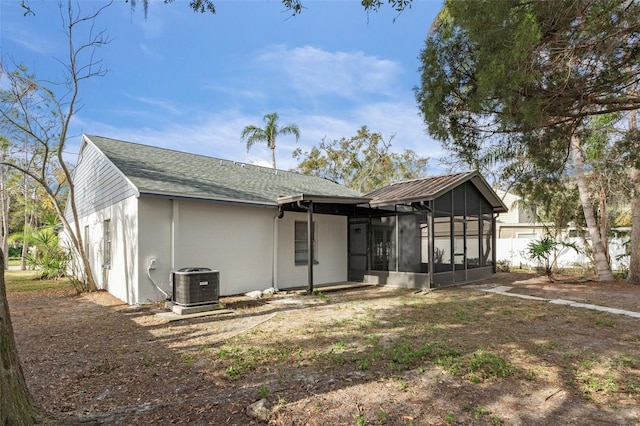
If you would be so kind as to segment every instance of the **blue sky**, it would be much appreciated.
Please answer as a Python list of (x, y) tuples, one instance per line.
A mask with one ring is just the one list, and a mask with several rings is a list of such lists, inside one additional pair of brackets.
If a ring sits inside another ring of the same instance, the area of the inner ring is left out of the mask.
[[(377, 13), (366, 14), (358, 1), (303, 0), (306, 8), (301, 15), (292, 18), (278, 0), (260, 1), (216, 0), (217, 15), (194, 13), (183, 0), (166, 5), (161, 1), (152, 1), (145, 21), (141, 0), (134, 14), (124, 0), (115, 1), (96, 21), (96, 27), (107, 31), (113, 42), (95, 52), (109, 69), (107, 76), (85, 82), (80, 94), (83, 107), (74, 118), (72, 132), (76, 135), (87, 133), (255, 164), (270, 165), (270, 153), (266, 147), (256, 146), (248, 154), (240, 134), (245, 125), (252, 124), (262, 126), (264, 114), (278, 112), (281, 125), (296, 123), (301, 131), (300, 142), (289, 136), (279, 138), (276, 152), (279, 168), (295, 168), (296, 162), (290, 154), (299, 146), (305, 151), (322, 140), (353, 136), (363, 124), (387, 137), (394, 135), (393, 149), (399, 151), (408, 148), (430, 158), (431, 174), (441, 172), (437, 159), (445, 155), (439, 144), (428, 137), (416, 106), (413, 89), (419, 82), (419, 54), (429, 27), (442, 3), (438, 0), (414, 0), (411, 9), (399, 14), (387, 6)], [(0, 47), (3, 57), (25, 65), (41, 78), (59, 79), (61, 66), (56, 60), (65, 58), (67, 41), (61, 29), (59, 8), (57, 0), (27, 0), (36, 16), (24, 16), (19, 0), (1, 0), (0, 5)], [(79, 0), (82, 12), (90, 12), (105, 2), (97, 0)], [(77, 152), (77, 135), (68, 149)]]

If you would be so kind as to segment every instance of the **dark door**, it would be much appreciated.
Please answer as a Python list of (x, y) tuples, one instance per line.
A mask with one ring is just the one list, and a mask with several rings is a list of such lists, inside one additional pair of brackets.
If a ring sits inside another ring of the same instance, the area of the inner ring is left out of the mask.
[(372, 238), (371, 245), (372, 249), (371, 264), (371, 270), (384, 271), (396, 270), (395, 265), (395, 249), (394, 233), (393, 235), (394, 228), (386, 225), (372, 225)]
[(349, 231), (348, 278), (349, 281), (363, 281), (365, 272), (368, 268), (367, 262), (368, 256), (368, 223), (364, 222), (349, 223)]

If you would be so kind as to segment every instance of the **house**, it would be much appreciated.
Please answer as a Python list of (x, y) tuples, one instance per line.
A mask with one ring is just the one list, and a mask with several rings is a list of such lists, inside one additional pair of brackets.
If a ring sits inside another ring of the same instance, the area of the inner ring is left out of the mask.
[(496, 234), (498, 239), (537, 239), (548, 235), (548, 229), (555, 227), (552, 223), (540, 222), (537, 218), (536, 212), (534, 207), (526, 206), (522, 203), (522, 197), (516, 195), (496, 188), (495, 192), (502, 200), (508, 209), (508, 212), (499, 214), (496, 221)]
[(76, 200), (83, 240), (98, 287), (131, 304), (162, 300), (171, 290), (170, 278), (173, 271), (188, 267), (207, 267), (220, 272), (220, 295), (232, 295), (269, 287), (280, 289), (305, 287), (354, 280), (425, 288), (469, 281), (489, 276), (495, 272), (495, 214), (507, 209), (478, 173), (472, 172), (400, 183), (363, 195), (326, 179), (90, 135), (84, 135), (74, 176)]

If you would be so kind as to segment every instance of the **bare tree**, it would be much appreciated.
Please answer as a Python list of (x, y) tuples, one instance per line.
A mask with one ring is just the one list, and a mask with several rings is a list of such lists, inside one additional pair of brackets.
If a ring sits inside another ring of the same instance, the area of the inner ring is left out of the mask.
[[(106, 71), (100, 60), (94, 58), (95, 50), (109, 42), (105, 31), (96, 31), (94, 25), (97, 18), (110, 2), (85, 15), (73, 8), (74, 3), (70, 1), (60, 7), (60, 14), (68, 44), (68, 59), (58, 61), (63, 65), (65, 79), (61, 85), (63, 89), (60, 94), (48, 87), (51, 83), (30, 75), (25, 67), (6, 64), (4, 57), (0, 63), (0, 80), (3, 84), (0, 94), (0, 116), (2, 120), (2, 131), (9, 141), (13, 141), (12, 148), (21, 160), (15, 155), (2, 158), (0, 164), (17, 170), (34, 183), (40, 186), (51, 201), (66, 230), (70, 240), (84, 267), (87, 291), (96, 289), (90, 265), (83, 247), (76, 206), (74, 200), (75, 189), (71, 177), (72, 169), (67, 163), (63, 155), (69, 135), (70, 120), (80, 107), (78, 98), (80, 85), (84, 80), (105, 75)], [(28, 391), (16, 348), (6, 295), (3, 254), (0, 258), (0, 339), (0, 400), (0, 424), (28, 425), (42, 422), (44, 417), (33, 401)], [(68, 206), (75, 226), (65, 217), (63, 202), (58, 195), (65, 184), (69, 189)], [(76, 45), (76, 31), (83, 27), (88, 27), (85, 40)]]
[[(75, 187), (72, 179), (72, 168), (65, 159), (63, 154), (69, 138), (70, 121), (82, 106), (79, 99), (80, 87), (85, 80), (106, 75), (106, 70), (101, 60), (94, 57), (96, 49), (110, 43), (105, 30), (95, 30), (95, 20), (112, 2), (107, 3), (86, 14), (74, 9), (74, 3), (69, 1), (60, 7), (60, 16), (68, 44), (68, 56), (65, 60), (57, 59), (63, 68), (64, 80), (58, 84), (39, 79), (22, 66), (8, 65), (3, 59), (0, 65), (0, 76), (5, 82), (7, 88), (0, 93), (0, 115), (4, 121), (6, 134), (13, 143), (13, 155), (2, 163), (19, 171), (42, 188), (53, 204), (84, 272), (84, 289), (91, 291), (97, 289), (82, 239), (75, 200)], [(59, 195), (64, 186), (68, 186), (68, 211), (71, 216), (69, 220), (65, 215), (65, 206)]]

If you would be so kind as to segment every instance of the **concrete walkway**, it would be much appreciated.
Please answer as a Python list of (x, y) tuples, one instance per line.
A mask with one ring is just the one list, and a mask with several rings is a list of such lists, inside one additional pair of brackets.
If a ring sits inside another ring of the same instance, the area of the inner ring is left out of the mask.
[(571, 306), (572, 307), (583, 308), (615, 314), (628, 316), (636, 318), (640, 318), (640, 312), (636, 312), (590, 304), (581, 303), (569, 300), (559, 299), (549, 299), (535, 296), (513, 293), (508, 292), (514, 287), (506, 286), (489, 287), (474, 285), (470, 285), (465, 287), (487, 292), (507, 296), (531, 300), (544, 301), (555, 304)]

